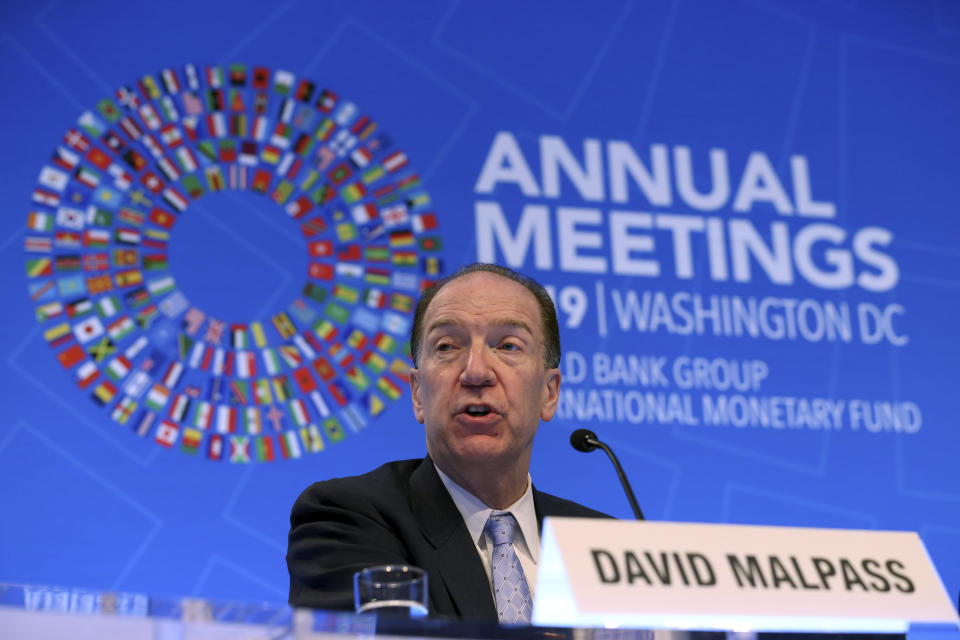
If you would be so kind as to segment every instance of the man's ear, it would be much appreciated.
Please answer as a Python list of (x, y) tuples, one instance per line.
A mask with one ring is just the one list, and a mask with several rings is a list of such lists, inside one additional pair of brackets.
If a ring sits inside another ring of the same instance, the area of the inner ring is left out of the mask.
[(545, 373), (545, 393), (544, 402), (541, 412), (541, 419), (545, 421), (551, 420), (557, 409), (561, 379), (561, 373), (559, 369), (548, 369)]
[(415, 417), (419, 423), (424, 424), (424, 416), (423, 409), (420, 397), (420, 374), (419, 370), (411, 367), (409, 377), (413, 409)]

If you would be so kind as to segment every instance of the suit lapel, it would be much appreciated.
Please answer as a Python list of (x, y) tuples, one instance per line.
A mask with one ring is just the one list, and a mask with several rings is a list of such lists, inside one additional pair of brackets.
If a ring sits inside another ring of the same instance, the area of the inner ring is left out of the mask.
[[(443, 590), (452, 602), (452, 607), (460, 617), (497, 621), (496, 610), (490, 590), (489, 582), (461, 514), (441, 481), (432, 462), (428, 456), (411, 476), (411, 508), (425, 537), (434, 548), (437, 567), (443, 583)], [(430, 588), (436, 599), (442, 597), (441, 590)]]

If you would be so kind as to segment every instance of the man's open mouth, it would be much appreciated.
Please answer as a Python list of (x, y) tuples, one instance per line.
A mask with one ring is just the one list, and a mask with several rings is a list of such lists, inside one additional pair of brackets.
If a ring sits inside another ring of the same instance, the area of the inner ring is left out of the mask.
[(480, 417), (488, 415), (491, 411), (489, 405), (479, 404), (472, 404), (466, 406), (464, 412), (473, 417)]

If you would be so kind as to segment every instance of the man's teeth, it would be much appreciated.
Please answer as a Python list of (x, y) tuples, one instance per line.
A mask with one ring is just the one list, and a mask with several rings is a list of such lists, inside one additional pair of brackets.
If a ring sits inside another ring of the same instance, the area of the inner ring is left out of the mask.
[(488, 414), (490, 410), (488, 407), (480, 405), (471, 405), (466, 408), (466, 412), (470, 415), (475, 416), (479, 416)]

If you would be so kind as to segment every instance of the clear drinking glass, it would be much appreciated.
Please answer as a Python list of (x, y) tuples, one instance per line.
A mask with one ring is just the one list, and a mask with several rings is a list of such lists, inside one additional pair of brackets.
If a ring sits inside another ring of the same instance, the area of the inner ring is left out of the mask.
[(410, 617), (423, 616), (427, 614), (428, 588), (426, 571), (417, 567), (406, 565), (385, 565), (366, 568), (354, 574), (355, 609), (357, 613), (374, 612), (381, 614), (405, 616)]

